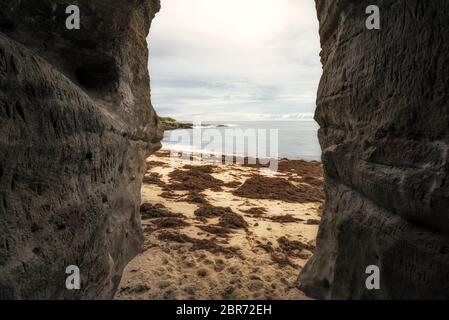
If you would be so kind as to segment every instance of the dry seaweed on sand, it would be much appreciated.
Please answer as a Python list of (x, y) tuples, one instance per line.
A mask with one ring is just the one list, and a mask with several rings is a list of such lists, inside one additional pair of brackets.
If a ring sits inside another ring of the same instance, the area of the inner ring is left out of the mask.
[(273, 248), (271, 244), (264, 244), (260, 243), (257, 245), (271, 255), (270, 256), (273, 262), (277, 263), (280, 267), (291, 266), (295, 268), (299, 267), (285, 254), (285, 253), (277, 251)]
[(233, 192), (234, 195), (241, 197), (253, 199), (261, 199), (278, 200), (287, 202), (298, 203), (321, 202), (324, 196), (321, 189), (313, 186), (305, 185), (300, 185), (296, 186), (284, 179), (277, 177), (268, 177), (256, 175), (246, 180), (244, 184)]
[(166, 184), (161, 180), (162, 175), (154, 172), (151, 173), (147, 174), (143, 177), (143, 178), (142, 182), (145, 184), (157, 185), (162, 187)]
[(233, 232), (228, 228), (217, 225), (204, 225), (202, 226), (198, 226), (198, 228), (208, 233), (223, 237), (227, 237), (229, 233)]
[(189, 191), (193, 191), (200, 192), (205, 190), (210, 189), (214, 191), (221, 191), (221, 187), (226, 184), (221, 180), (214, 178), (211, 174), (213, 171), (214, 166), (194, 166), (186, 165), (181, 169), (177, 169), (168, 174), (169, 176), (171, 184), (166, 186), (167, 190)]
[(218, 207), (210, 205), (204, 205), (199, 208), (194, 212), (195, 216), (199, 217), (210, 218), (218, 217), (222, 216), (227, 213), (232, 213), (232, 210), (228, 207)]
[(285, 215), (277, 216), (271, 216), (266, 218), (274, 222), (283, 223), (294, 223), (304, 221), (304, 220), (297, 218), (289, 214)]
[(209, 204), (208, 200), (204, 197), (206, 196), (200, 192), (196, 191), (191, 191), (185, 195), (181, 195), (177, 194), (172, 190), (170, 190), (170, 187), (164, 186), (164, 191), (159, 196), (166, 199), (171, 200), (173, 200), (177, 202), (183, 202), (200, 205), (209, 205)]
[(156, 167), (161, 167), (165, 168), (170, 167), (170, 165), (164, 162), (155, 160), (146, 160), (147, 170), (150, 170)]
[(278, 163), (278, 172), (291, 174), (292, 173), (302, 176), (321, 177), (323, 177), (323, 167), (321, 163), (316, 161), (293, 160), (283, 159)]
[(282, 237), (277, 240), (280, 247), (284, 252), (288, 252), (288, 253), (300, 251), (305, 250), (313, 250), (314, 248), (315, 247), (309, 244), (306, 244), (296, 240), (290, 240), (285, 237)]
[(220, 220), (219, 225), (226, 228), (235, 229), (244, 229), (248, 228), (248, 224), (244, 219), (243, 217), (231, 211), (232, 212), (228, 212), (221, 216), (219, 222)]
[(308, 219), (305, 224), (310, 225), (320, 225), (321, 221), (317, 219)]
[(242, 183), (236, 180), (234, 181), (228, 182), (224, 184), (225, 187), (233, 189), (240, 187), (242, 184)]
[(324, 180), (321, 178), (319, 179), (315, 177), (308, 175), (301, 178), (301, 182), (306, 183), (313, 186), (321, 188), (324, 188)]
[(272, 243), (266, 244), (259, 243), (258, 246), (263, 249), (270, 254), (272, 260), (280, 266), (283, 267), (288, 265), (296, 268), (298, 266), (291, 259), (290, 257), (294, 257), (302, 259), (307, 259), (310, 255), (306, 252), (304, 250), (312, 251), (315, 247), (309, 244), (305, 244), (299, 241), (294, 240), (290, 240), (285, 237), (282, 237), (278, 239), (279, 248), (275, 249), (271, 244)]
[(168, 218), (158, 218), (151, 221), (158, 229), (173, 228), (177, 228), (189, 226), (190, 224), (182, 219), (178, 218), (170, 217), (166, 217)]
[(298, 265), (291, 260), (286, 254), (278, 252), (272, 252), (271, 255), (272, 260), (277, 263), (280, 267), (290, 266), (294, 268), (298, 268)]
[(200, 192), (196, 191), (191, 191), (181, 200), (178, 201), (183, 201), (188, 203), (204, 205), (209, 205), (209, 203), (207, 199), (206, 200), (205, 195)]
[(231, 208), (227, 207), (216, 207), (211, 205), (207, 205), (201, 207), (196, 210), (194, 214), (198, 217), (203, 218), (212, 218), (219, 217), (220, 219), (219, 225), (224, 228), (237, 229), (245, 229), (248, 227), (248, 223), (244, 219), (243, 217), (233, 212)]
[(160, 204), (155, 204), (145, 203), (141, 205), (140, 210), (143, 219), (168, 218), (186, 218), (182, 214), (169, 211), (164, 205)]
[[(159, 196), (165, 199), (170, 200), (181, 201), (182, 196), (179, 195), (173, 192), (168, 190), (169, 191), (163, 191)], [(164, 186), (164, 190), (167, 190), (166, 186), (165, 188)]]
[(267, 244), (259, 243), (258, 244), (257, 246), (263, 249), (268, 253), (270, 253), (274, 252), (274, 249), (271, 244)]
[(195, 165), (197, 166), (186, 164), (188, 165), (184, 165), (182, 169), (187, 170), (192, 170), (203, 173), (210, 174), (218, 171), (221, 170), (220, 168), (215, 166), (209, 165)]
[(256, 217), (264, 216), (267, 212), (266, 208), (260, 207), (254, 207), (247, 210), (242, 210), (242, 212), (249, 214)]

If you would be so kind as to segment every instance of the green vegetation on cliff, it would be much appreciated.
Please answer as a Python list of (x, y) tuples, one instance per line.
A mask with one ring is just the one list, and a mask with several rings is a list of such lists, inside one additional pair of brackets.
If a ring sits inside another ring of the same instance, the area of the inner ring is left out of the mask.
[(192, 129), (193, 127), (192, 123), (185, 123), (179, 122), (175, 119), (170, 117), (159, 117), (159, 120), (162, 125), (163, 125), (165, 131), (166, 130), (186, 129)]

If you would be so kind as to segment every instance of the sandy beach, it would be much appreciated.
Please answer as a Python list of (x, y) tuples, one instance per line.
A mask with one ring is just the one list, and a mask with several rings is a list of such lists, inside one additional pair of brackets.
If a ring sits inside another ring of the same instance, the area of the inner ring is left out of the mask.
[(267, 172), (256, 165), (226, 164), (210, 165), (198, 162), (170, 160), (168, 151), (161, 151), (147, 159), (147, 171), (142, 188), (142, 223), (145, 239), (143, 251), (126, 268), (115, 299), (123, 299), (308, 299), (295, 285), (299, 272), (315, 249), (315, 240), (321, 216), (323, 197), (322, 186), (323, 182), (321, 163), (295, 160), (280, 160), (278, 173)]

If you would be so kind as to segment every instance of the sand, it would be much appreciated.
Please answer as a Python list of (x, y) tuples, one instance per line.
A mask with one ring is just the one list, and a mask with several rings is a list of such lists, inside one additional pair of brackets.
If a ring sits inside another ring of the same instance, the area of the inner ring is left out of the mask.
[(161, 151), (147, 160), (148, 169), (142, 189), (142, 223), (145, 239), (143, 251), (126, 268), (115, 299), (150, 299), (154, 300), (173, 299), (227, 299), (308, 299), (295, 285), (300, 270), (311, 256), (315, 247), (315, 240), (321, 216), (321, 207), (323, 198), (321, 165), (316, 162), (292, 161), (282, 160), (279, 173), (266, 172), (255, 166), (235, 165), (208, 165), (197, 162), (171, 160), (166, 152)]

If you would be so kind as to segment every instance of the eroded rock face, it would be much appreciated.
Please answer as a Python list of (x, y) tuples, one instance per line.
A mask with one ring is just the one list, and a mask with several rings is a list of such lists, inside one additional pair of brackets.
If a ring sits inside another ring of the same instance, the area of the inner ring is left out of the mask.
[[(123, 268), (140, 250), (142, 239), (139, 214), (141, 181), (145, 170), (145, 158), (160, 147), (162, 132), (150, 101), (146, 38), (152, 20), (160, 5), (158, 0), (74, 0), (69, 2), (61, 0), (0, 0), (0, 298), (28, 299), (57, 298), (110, 298), (118, 286)], [(81, 30), (66, 30), (66, 6), (76, 4), (81, 8)], [(66, 290), (66, 268), (69, 264), (79, 266), (81, 274), (81, 291)]]
[[(449, 128), (449, 53), (449, 2), (444, 0), (380, 0), (376, 1), (316, 0), (320, 26), (324, 72), (319, 89), (316, 118), (321, 127), (319, 134), (325, 168), (327, 201), (317, 243), (317, 251), (300, 276), (299, 287), (312, 297), (340, 299), (377, 298), (389, 299), (416, 298), (449, 298), (449, 164), (448, 160)], [(381, 31), (369, 31), (365, 28), (366, 6), (377, 4), (381, 11)], [(368, 265), (377, 265), (380, 269), (380, 290), (367, 291), (365, 270)]]

